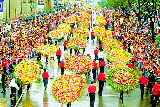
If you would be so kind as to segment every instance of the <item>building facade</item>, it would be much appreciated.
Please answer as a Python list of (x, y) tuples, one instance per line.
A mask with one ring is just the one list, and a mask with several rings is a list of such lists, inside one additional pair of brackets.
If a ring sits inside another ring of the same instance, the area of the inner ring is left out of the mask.
[(3, 12), (1, 12), (2, 15), (0, 17), (0, 21), (3, 22), (9, 22), (11, 20), (20, 16), (34, 14), (39, 11), (51, 10), (54, 6), (54, 0), (0, 0), (3, 1)]

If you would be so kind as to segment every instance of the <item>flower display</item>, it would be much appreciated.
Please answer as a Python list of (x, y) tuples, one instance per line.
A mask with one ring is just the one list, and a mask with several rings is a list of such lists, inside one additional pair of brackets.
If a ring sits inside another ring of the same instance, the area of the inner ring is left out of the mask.
[(18, 78), (21, 79), (22, 83), (28, 83), (29, 81), (29, 83), (36, 79), (39, 73), (39, 65), (36, 61), (32, 60), (24, 60), (20, 62), (20, 65), (19, 63), (15, 69), (16, 76), (20, 77)]
[(77, 100), (79, 99), (77, 98), (80, 98), (83, 92), (83, 90), (86, 86), (86, 82), (85, 79), (78, 74), (67, 74), (63, 75), (54, 81), (54, 83), (52, 87), (53, 93), (57, 101), (64, 104), (66, 103), (67, 104), (69, 102), (73, 102)]
[(63, 32), (64, 34), (69, 33), (70, 33), (71, 29), (70, 25), (68, 24), (60, 24), (57, 29), (59, 31)]
[(71, 37), (69, 40), (67, 47), (72, 48), (83, 48), (87, 47), (87, 41), (85, 39), (76, 37)]
[[(112, 36), (110, 36), (109, 35), (111, 35), (111, 32), (107, 31), (106, 34), (108, 34), (108, 36), (105, 37), (102, 37), (101, 40), (103, 41), (104, 45), (103, 50), (104, 48), (104, 51), (107, 55), (107, 59), (111, 62), (115, 62), (119, 65), (125, 65), (128, 61), (132, 59), (133, 55), (132, 54), (128, 52), (123, 49), (123, 43), (118, 41), (118, 40), (112, 38)], [(119, 62), (123, 62), (125, 64), (118, 64)], [(113, 63), (112, 65), (114, 65)]]
[(118, 67), (127, 67), (127, 65), (125, 63), (121, 62), (113, 62), (107, 65), (107, 66), (111, 68)]
[(105, 31), (106, 31), (104, 26), (95, 26), (94, 29), (94, 31), (97, 36), (101, 36), (105, 35)]
[(133, 90), (139, 83), (139, 75), (135, 70), (128, 67), (116, 67), (111, 69), (110, 68), (107, 79), (109, 84), (114, 90), (119, 91), (123, 90), (125, 92)]
[(106, 24), (106, 21), (102, 14), (98, 15), (100, 16), (96, 16), (96, 24), (102, 26)]
[(133, 55), (130, 53), (129, 53), (122, 49), (112, 49), (108, 55), (108, 60), (111, 62), (124, 62), (125, 63), (132, 59)]
[(77, 55), (79, 56), (74, 56), (66, 60), (65, 64), (65, 68), (70, 71), (77, 73), (85, 73), (89, 72), (92, 68), (92, 60), (89, 56), (83, 55)]
[(51, 32), (51, 37), (57, 39), (62, 39), (60, 38), (64, 37), (64, 32), (60, 30), (55, 30)]
[(65, 19), (65, 23), (70, 23), (68, 24), (72, 23), (76, 23), (77, 21), (77, 16), (78, 15), (74, 14), (66, 18)]
[(89, 29), (88, 28), (84, 28), (83, 26), (81, 27), (75, 28), (73, 31), (74, 35), (76, 35), (76, 37), (81, 38), (82, 38), (86, 39), (89, 35)]
[(51, 55), (57, 51), (57, 47), (55, 45), (51, 45), (47, 44), (48, 45), (42, 45), (37, 48), (37, 52), (38, 52), (44, 55), (48, 55), (47, 56)]
[(80, 23), (79, 22), (87, 23), (91, 21), (91, 15), (90, 14), (86, 12), (81, 10), (80, 12), (72, 15), (66, 18), (65, 19), (65, 23), (78, 23), (76, 22)]

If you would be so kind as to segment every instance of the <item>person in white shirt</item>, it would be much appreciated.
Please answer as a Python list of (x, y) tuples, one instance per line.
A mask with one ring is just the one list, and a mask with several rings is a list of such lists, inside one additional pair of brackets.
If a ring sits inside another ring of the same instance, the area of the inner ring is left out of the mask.
[(10, 89), (11, 87), (11, 92), (10, 96), (11, 100), (11, 107), (14, 107), (16, 104), (16, 90), (19, 90), (19, 88), (16, 82), (15, 83), (15, 78), (13, 78), (10, 83), (9, 86)]
[(104, 53), (101, 51), (99, 51), (98, 56), (99, 60), (102, 59), (104, 59)]
[(17, 89), (18, 91), (19, 89), (19, 88), (16, 82), (15, 83), (15, 78), (13, 78), (10, 83), (9, 86), (10, 89), (11, 87), (11, 94), (15, 94)]

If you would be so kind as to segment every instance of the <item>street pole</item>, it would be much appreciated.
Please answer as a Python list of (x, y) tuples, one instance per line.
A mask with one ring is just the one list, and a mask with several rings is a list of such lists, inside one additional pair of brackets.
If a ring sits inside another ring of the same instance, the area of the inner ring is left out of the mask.
[(21, 1), (21, 10), (20, 14), (22, 15), (22, 10), (23, 12), (22, 7), (22, 0)]
[(140, 5), (140, 0), (138, 0), (138, 4), (139, 12), (138, 17), (139, 23), (139, 27), (141, 23), (140, 12), (141, 14)]
[(10, 4), (10, 0), (9, 1), (9, 19), (10, 17), (10, 6), (11, 8)]
[(7, 9), (7, 0), (5, 1), (6, 3), (6, 24), (8, 21), (8, 17), (7, 12), (8, 14)]

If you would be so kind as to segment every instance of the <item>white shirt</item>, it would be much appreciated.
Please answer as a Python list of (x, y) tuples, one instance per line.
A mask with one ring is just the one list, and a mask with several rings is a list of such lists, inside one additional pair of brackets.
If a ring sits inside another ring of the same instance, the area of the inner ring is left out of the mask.
[(15, 79), (12, 79), (9, 85), (10, 89), (11, 87), (15, 87), (18, 91), (19, 89), (19, 88), (16, 82), (15, 83)]
[(103, 52), (99, 52), (98, 54), (98, 58), (104, 58), (104, 56)]

